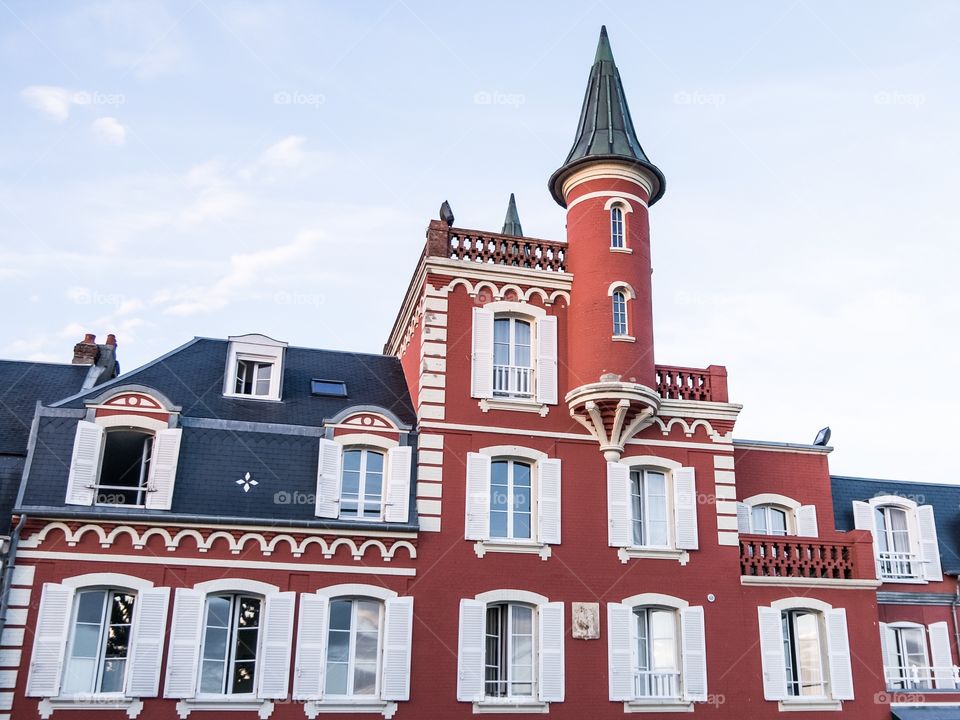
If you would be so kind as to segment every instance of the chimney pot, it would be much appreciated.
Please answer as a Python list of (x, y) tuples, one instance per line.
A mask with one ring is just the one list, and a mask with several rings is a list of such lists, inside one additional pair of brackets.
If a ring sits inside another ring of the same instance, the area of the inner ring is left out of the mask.
[(74, 346), (74, 352), (72, 364), (85, 365), (94, 365), (99, 355), (99, 348), (96, 343), (94, 334), (87, 333), (82, 341), (78, 343)]
[(115, 335), (111, 333), (107, 335), (106, 341), (106, 345), (114, 346), (115, 347), (117, 343)]
[(85, 344), (95, 344), (96, 338), (96, 334), (86, 333), (83, 342)]

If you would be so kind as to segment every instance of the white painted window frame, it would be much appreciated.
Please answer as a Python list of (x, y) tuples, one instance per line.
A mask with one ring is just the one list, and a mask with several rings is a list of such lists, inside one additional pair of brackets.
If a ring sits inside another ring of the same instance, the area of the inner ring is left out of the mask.
[[(240, 336), (232, 336), (228, 338), (228, 347), (223, 392), (223, 396), (249, 400), (272, 401), (280, 401), (284, 366), (284, 359), (287, 343), (277, 341), (262, 335), (252, 334)], [(238, 362), (241, 360), (272, 364), (270, 387), (268, 395), (251, 395), (236, 392)]]
[[(623, 197), (619, 196), (615, 196), (608, 199), (604, 205), (604, 210), (608, 212), (609, 220), (610, 234), (609, 251), (628, 254), (633, 254), (633, 248), (629, 246), (627, 241), (628, 235), (628, 217), (633, 211), (631, 203)], [(613, 242), (613, 211), (615, 207), (621, 211), (621, 239), (622, 245), (616, 247)]]
[[(657, 456), (632, 456), (620, 458), (619, 463), (628, 467), (629, 472), (636, 470), (652, 470), (665, 473), (666, 479), (666, 491), (669, 543), (666, 547), (634, 545), (617, 550), (621, 560), (624, 564), (628, 559), (647, 558), (670, 559), (679, 561), (681, 565), (686, 565), (689, 560), (689, 551), (676, 548), (676, 513), (674, 496), (673, 473), (683, 468), (682, 463), (670, 459)], [(630, 503), (631, 523), (632, 521), (632, 498)]]

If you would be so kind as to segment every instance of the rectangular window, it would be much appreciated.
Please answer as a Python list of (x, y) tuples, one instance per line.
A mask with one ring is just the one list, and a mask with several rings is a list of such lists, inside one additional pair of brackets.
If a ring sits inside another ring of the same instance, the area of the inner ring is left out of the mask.
[(330, 602), (330, 613), (325, 680), (325, 694), (329, 696), (376, 696), (378, 692), (378, 667), (380, 652), (381, 603), (375, 600), (359, 599), (340, 599)]
[(932, 689), (933, 672), (928, 660), (925, 633), (922, 627), (896, 627), (892, 629), (893, 644), (892, 651), (894, 667), (887, 669), (888, 686), (899, 689), (909, 690), (918, 689)]
[(906, 509), (890, 506), (880, 506), (875, 509), (876, 539), (878, 546), (878, 560), (881, 578), (886, 580), (909, 579), (920, 577), (920, 560), (912, 550)]
[(527, 398), (533, 396), (532, 328), (530, 323), (522, 319), (510, 317), (497, 317), (494, 322), (493, 365), (493, 391), (495, 396), (506, 397)]
[(132, 429), (116, 428), (107, 430), (105, 434), (102, 460), (96, 493), (96, 503), (102, 505), (144, 506), (154, 442), (154, 434)]
[(758, 505), (752, 507), (751, 513), (752, 533), (781, 536), (787, 536), (786, 512), (779, 508), (768, 505)]
[(273, 369), (273, 363), (241, 359), (237, 361), (235, 390), (236, 394), (257, 397), (270, 397), (271, 378)]
[(677, 643), (677, 617), (675, 611), (658, 608), (639, 608), (634, 611), (636, 626), (636, 666), (634, 678), (635, 695), (639, 698), (676, 699), (680, 696), (680, 678)]
[(613, 336), (628, 336), (627, 307), (626, 296), (624, 292), (618, 290), (613, 293), (612, 298), (613, 326)]
[(813, 697), (817, 698), (826, 696), (826, 687), (824, 676), (820, 629), (821, 622), (819, 613), (803, 610), (782, 612), (783, 632), (787, 679), (787, 692), (790, 697)]
[(635, 470), (631, 472), (631, 491), (633, 542), (638, 546), (664, 547), (669, 546), (667, 487), (667, 480), (664, 473), (651, 470)]
[(624, 248), (623, 215), (623, 210), (619, 207), (615, 206), (610, 209), (611, 229), (611, 248), (619, 249)]
[(534, 664), (533, 607), (516, 604), (497, 604), (488, 607), (486, 613), (485, 680), (485, 696), (493, 698), (522, 697), (532, 697), (534, 693)]
[(339, 517), (364, 520), (381, 520), (383, 506), (384, 454), (373, 450), (363, 449), (344, 450), (342, 460), (343, 464), (340, 507)]
[(85, 694), (122, 693), (125, 685), (125, 677), (135, 596), (124, 591), (92, 590), (77, 593), (74, 605), (74, 617), (61, 693), (67, 696)]
[(240, 595), (211, 596), (207, 599), (199, 685), (199, 693), (211, 695), (249, 695), (255, 692), (256, 667), (258, 650), (261, 602), (259, 598)]
[(532, 470), (530, 464), (509, 460), (491, 462), (490, 505), (490, 536), (494, 538), (515, 539), (532, 539)]
[(347, 397), (347, 389), (345, 381), (322, 380), (320, 379), (311, 379), (311, 394), (317, 396), (340, 397)]

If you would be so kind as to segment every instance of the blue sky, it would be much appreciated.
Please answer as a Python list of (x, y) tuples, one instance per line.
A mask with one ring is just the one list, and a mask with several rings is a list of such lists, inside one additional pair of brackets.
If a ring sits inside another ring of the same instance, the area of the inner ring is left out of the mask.
[(728, 365), (732, 398), (745, 404), (737, 436), (808, 443), (823, 424), (834, 427), (833, 472), (917, 480), (956, 481), (951, 455), (959, 384), (956, 190), (959, 185), (957, 3), (705, 2), (369, 3), (125, 2), (0, 2), (0, 295), (7, 312), (0, 357), (66, 361), (83, 331), (118, 334), (121, 361), (128, 370), (194, 337), (260, 332), (300, 345), (379, 352), (423, 243), (426, 224), (448, 198), (462, 227), (499, 229), (509, 193), (515, 191), (527, 235), (562, 239), (565, 216), (546, 191), (546, 180), (568, 151), (599, 29), (606, 22), (641, 142), (668, 180), (666, 197), (652, 211), (657, 360), (674, 365)]

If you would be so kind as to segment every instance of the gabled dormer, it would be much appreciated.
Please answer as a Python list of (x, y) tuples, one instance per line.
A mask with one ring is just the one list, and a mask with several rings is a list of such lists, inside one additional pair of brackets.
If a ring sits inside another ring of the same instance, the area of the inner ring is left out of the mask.
[(223, 391), (224, 396), (248, 399), (280, 401), (281, 397), (284, 358), (287, 344), (259, 334), (249, 334), (229, 337)]

